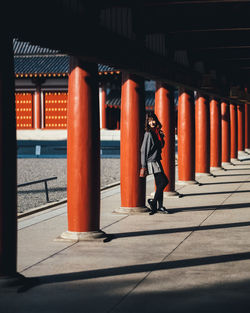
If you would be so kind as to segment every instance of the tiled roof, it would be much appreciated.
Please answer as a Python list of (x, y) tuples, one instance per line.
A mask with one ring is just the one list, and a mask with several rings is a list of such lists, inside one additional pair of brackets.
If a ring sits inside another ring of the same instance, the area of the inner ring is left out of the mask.
[(26, 55), (33, 55), (31, 56), (38, 55), (59, 54), (59, 51), (48, 48), (44, 48), (37, 45), (30, 44), (29, 42), (24, 42), (17, 39), (13, 39), (13, 46), (14, 54), (15, 56)]
[[(116, 106), (120, 106), (121, 104), (121, 91), (117, 90), (112, 90), (107, 94), (106, 99), (106, 103), (107, 105)], [(148, 107), (153, 107), (155, 103), (155, 92), (151, 91), (145, 91), (145, 106)]]
[[(21, 74), (63, 74), (61, 73), (67, 74), (69, 71), (69, 55), (61, 54), (60, 51), (41, 47), (37, 45), (33, 45), (27, 42), (22, 42), (17, 39), (13, 39), (14, 60), (14, 64), (15, 70), (16, 75)], [(99, 74), (106, 73), (119, 73), (119, 71), (107, 65), (98, 64), (98, 70)]]
[(14, 60), (15, 73), (18, 74), (25, 74), (46, 73), (68, 73), (69, 69), (69, 56), (42, 56), (44, 57), (38, 56), (40, 57), (15, 57)]

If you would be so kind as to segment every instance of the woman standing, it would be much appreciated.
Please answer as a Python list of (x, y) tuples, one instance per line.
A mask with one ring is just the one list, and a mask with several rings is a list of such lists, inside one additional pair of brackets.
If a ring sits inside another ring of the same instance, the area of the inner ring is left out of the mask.
[(164, 135), (161, 129), (162, 126), (155, 114), (150, 112), (146, 117), (145, 128), (145, 132), (141, 148), (141, 164), (142, 168), (141, 173), (148, 171), (148, 174), (153, 174), (154, 176), (156, 187), (156, 191), (153, 199), (149, 199), (148, 201), (151, 210), (149, 214), (152, 215), (159, 211), (165, 213), (169, 213), (165, 207), (163, 207), (163, 191), (167, 184), (168, 184), (168, 180), (164, 172), (161, 162), (161, 155), (162, 149), (164, 145)]

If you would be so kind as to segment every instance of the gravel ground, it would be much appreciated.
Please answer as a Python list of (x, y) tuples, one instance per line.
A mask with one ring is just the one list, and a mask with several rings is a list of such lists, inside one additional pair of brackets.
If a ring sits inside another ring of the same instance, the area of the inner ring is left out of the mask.
[[(67, 170), (67, 159), (38, 159), (17, 159), (17, 165), (18, 169), (17, 174), (18, 184), (20, 184), (50, 177), (57, 176), (57, 180), (51, 181), (48, 182), (49, 196), (49, 201), (57, 201), (67, 197), (67, 188), (66, 184)], [(18, 212), (22, 212), (28, 209), (40, 206), (46, 203), (46, 199), (44, 183), (40, 183), (34, 185), (18, 188)], [(101, 159), (101, 187), (102, 187), (120, 180), (120, 159)]]

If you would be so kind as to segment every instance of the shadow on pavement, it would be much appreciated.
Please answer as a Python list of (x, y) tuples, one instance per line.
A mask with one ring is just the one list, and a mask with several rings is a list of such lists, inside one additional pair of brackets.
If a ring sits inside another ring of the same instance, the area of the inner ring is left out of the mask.
[(148, 272), (181, 268), (193, 267), (197, 266), (214, 264), (239, 261), (246, 260), (250, 260), (250, 252), (244, 252), (242, 253), (226, 254), (222, 255), (188, 259), (170, 261), (145, 264), (139, 264), (120, 267), (107, 268), (103, 269), (92, 270), (70, 273), (58, 274), (35, 277), (31, 278), (31, 286), (27, 281), (27, 284), (22, 287), (17, 291), (21, 292), (25, 292), (31, 288), (39, 285), (60, 283), (92, 279), (97, 278), (104, 277), (117, 276), (137, 273)]
[(219, 185), (232, 184), (236, 184), (241, 183), (239, 184), (248, 183), (250, 184), (250, 181), (230, 181), (228, 182), (215, 182), (203, 183), (199, 183), (200, 186), (204, 186), (215, 185)]
[(245, 208), (250, 208), (250, 203), (238, 203), (236, 204), (225, 204), (219, 205), (221, 204), (215, 205), (209, 205), (201, 206), (193, 207), (195, 206), (189, 207), (185, 207), (175, 208), (173, 209), (169, 208), (167, 209), (173, 213), (176, 213), (186, 211), (193, 211), (212, 210), (225, 210)]
[(183, 197), (198, 196), (214, 195), (223, 194), (231, 194), (246, 193), (250, 193), (250, 190), (233, 190), (229, 191), (221, 191), (217, 192), (201, 193), (203, 192), (199, 193), (191, 193), (183, 194), (183, 193), (179, 196)]
[(248, 222), (243, 222), (233, 223), (221, 224), (209, 225), (195, 226), (179, 228), (174, 228), (164, 229), (152, 230), (133, 232), (119, 233), (113, 234), (109, 234), (108, 238), (103, 241), (105, 242), (109, 242), (112, 240), (122, 238), (133, 237), (153, 235), (166, 234), (178, 233), (187, 232), (200, 231), (218, 229), (232, 228), (239, 227), (243, 227), (250, 226), (250, 221)]

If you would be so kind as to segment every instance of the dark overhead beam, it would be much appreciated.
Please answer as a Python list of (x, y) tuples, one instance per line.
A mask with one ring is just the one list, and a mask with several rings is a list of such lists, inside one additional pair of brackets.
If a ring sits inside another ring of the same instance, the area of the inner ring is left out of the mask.
[(153, 0), (148, 1), (146, 0), (145, 3), (146, 6), (161, 6), (180, 5), (188, 5), (195, 4), (193, 5), (200, 4), (198, 5), (209, 4), (216, 4), (223, 3), (221, 4), (232, 3), (250, 3), (250, 0), (190, 0), (182, 1), (184, 0), (168, 1), (151, 1)]
[(171, 38), (174, 43), (176, 47), (180, 48), (179, 47), (187, 49), (210, 49), (215, 48), (213, 49), (219, 48), (217, 49), (224, 48), (242, 48), (250, 46), (250, 30), (242, 32), (235, 31), (227, 32), (220, 31), (216, 32), (210, 32), (202, 33), (204, 32), (193, 33), (195, 32), (185, 33), (171, 34)]
[(233, 32), (231, 31), (239, 32), (250, 31), (250, 27), (229, 27), (227, 28), (214, 28), (196, 29), (181, 29), (169, 31), (168, 33), (172, 34), (187, 33), (201, 33), (214, 32), (218, 33), (219, 32)]
[(250, 45), (243, 46), (239, 46), (235, 45), (237, 46), (215, 46), (201, 47), (197, 47), (197, 50), (220, 50), (235, 49), (250, 49)]

